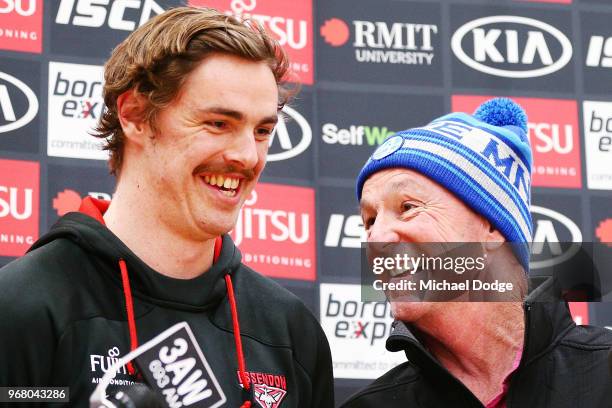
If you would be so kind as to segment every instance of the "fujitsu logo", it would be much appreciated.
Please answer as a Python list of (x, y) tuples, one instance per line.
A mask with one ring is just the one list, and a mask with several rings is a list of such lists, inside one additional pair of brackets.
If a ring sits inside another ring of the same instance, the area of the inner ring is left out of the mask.
[(299, 214), (295, 212), (288, 211), (257, 208), (255, 206), (258, 200), (257, 192), (253, 191), (241, 210), (235, 227), (233, 231), (235, 244), (238, 245), (245, 239), (270, 240), (277, 242), (291, 241), (296, 244), (303, 244), (309, 241), (310, 235), (310, 215), (306, 213)]
[[(163, 13), (164, 9), (153, 0), (61, 0), (56, 17), (55, 23), (65, 25), (71, 24), (77, 26), (90, 27), (94, 28), (101, 27), (106, 23), (112, 29), (129, 31), (133, 31), (137, 26), (141, 26), (155, 15)], [(128, 17), (134, 13), (133, 9), (140, 11), (140, 16), (137, 21), (133, 20)]]
[(568, 154), (573, 150), (574, 146), (573, 142), (574, 138), (573, 133), (573, 126), (569, 124), (562, 125), (555, 123), (529, 123), (528, 128), (531, 142), (536, 152), (543, 153), (548, 153), (553, 151), (559, 154)]
[(17, 220), (26, 220), (32, 216), (33, 202), (33, 189), (28, 188), (22, 189), (0, 185), (0, 219), (9, 216)]
[(291, 18), (287, 18), (279, 16), (272, 16), (252, 13), (257, 6), (257, 0), (232, 0), (230, 5), (231, 11), (227, 14), (232, 14), (241, 18), (253, 19), (266, 28), (277, 37), (279, 44), (283, 46), (287, 45), (291, 48), (298, 50), (306, 47), (308, 39), (308, 23), (304, 20), (296, 20)]
[[(451, 48), (458, 59), (465, 64), (478, 71), (491, 75), (510, 78), (530, 78), (548, 75), (561, 69), (569, 62), (572, 56), (572, 46), (566, 35), (556, 28), (539, 20), (519, 16), (501, 15), (480, 18), (466, 23), (457, 29), (451, 40)], [(553, 50), (558, 49), (562, 51), (553, 55)], [(510, 30), (509, 26), (516, 27)], [(471, 45), (467, 44), (471, 40)]]
[(0, 14), (8, 14), (14, 12), (23, 17), (28, 17), (33, 15), (36, 11), (36, 0), (3, 0), (4, 5), (2, 7), (0, 4)]

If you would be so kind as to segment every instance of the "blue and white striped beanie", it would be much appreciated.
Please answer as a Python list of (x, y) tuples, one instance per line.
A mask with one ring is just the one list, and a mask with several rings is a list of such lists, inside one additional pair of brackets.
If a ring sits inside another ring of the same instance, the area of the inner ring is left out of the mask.
[(356, 182), (357, 196), (360, 201), (364, 182), (373, 174), (383, 169), (396, 168), (408, 168), (421, 173), (453, 193), (474, 211), (487, 219), (512, 245), (515, 254), (527, 273), (529, 269), (529, 244), (532, 238), (532, 223), (530, 214), (532, 154), (527, 135), (527, 118), (525, 112), (518, 104), (507, 98), (496, 98), (483, 103), (472, 116), (462, 113), (451, 113), (434, 120), (426, 126), (402, 131), (388, 138), (372, 155), (361, 170)]

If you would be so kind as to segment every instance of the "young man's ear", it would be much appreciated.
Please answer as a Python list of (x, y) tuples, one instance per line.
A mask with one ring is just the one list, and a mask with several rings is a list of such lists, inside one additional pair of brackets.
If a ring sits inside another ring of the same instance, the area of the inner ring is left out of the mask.
[(134, 90), (128, 90), (120, 95), (117, 100), (117, 113), (124, 134), (127, 139), (136, 144), (142, 145), (146, 135), (145, 133), (148, 128), (146, 122), (144, 121), (145, 101), (144, 97)]

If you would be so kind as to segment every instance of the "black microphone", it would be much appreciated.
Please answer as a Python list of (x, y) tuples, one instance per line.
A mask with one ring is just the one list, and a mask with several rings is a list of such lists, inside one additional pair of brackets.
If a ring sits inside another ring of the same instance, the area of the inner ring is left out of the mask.
[[(181, 322), (168, 329), (118, 360), (104, 375), (90, 398), (90, 408), (111, 408), (128, 407), (132, 408), (154, 407), (155, 401), (151, 396), (156, 396), (161, 407), (173, 407), (214, 408), (223, 405), (227, 400), (216, 378), (194, 336), (187, 322)], [(120, 369), (130, 361), (134, 362), (148, 387), (144, 385), (126, 387), (112, 396), (110, 401), (107, 397), (107, 387)]]
[(108, 398), (111, 403), (117, 408), (164, 408), (164, 404), (159, 399), (157, 395), (148, 387), (145, 384), (139, 383), (127, 386), (122, 386), (115, 390)]

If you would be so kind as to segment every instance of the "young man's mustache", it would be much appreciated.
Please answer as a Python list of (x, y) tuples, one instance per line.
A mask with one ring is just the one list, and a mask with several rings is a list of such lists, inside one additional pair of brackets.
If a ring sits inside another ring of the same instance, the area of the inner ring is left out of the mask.
[(243, 175), (247, 181), (252, 181), (255, 177), (255, 171), (252, 169), (239, 169), (235, 166), (219, 165), (203, 164), (196, 167), (193, 172), (194, 175), (205, 173), (221, 174), (236, 173)]

